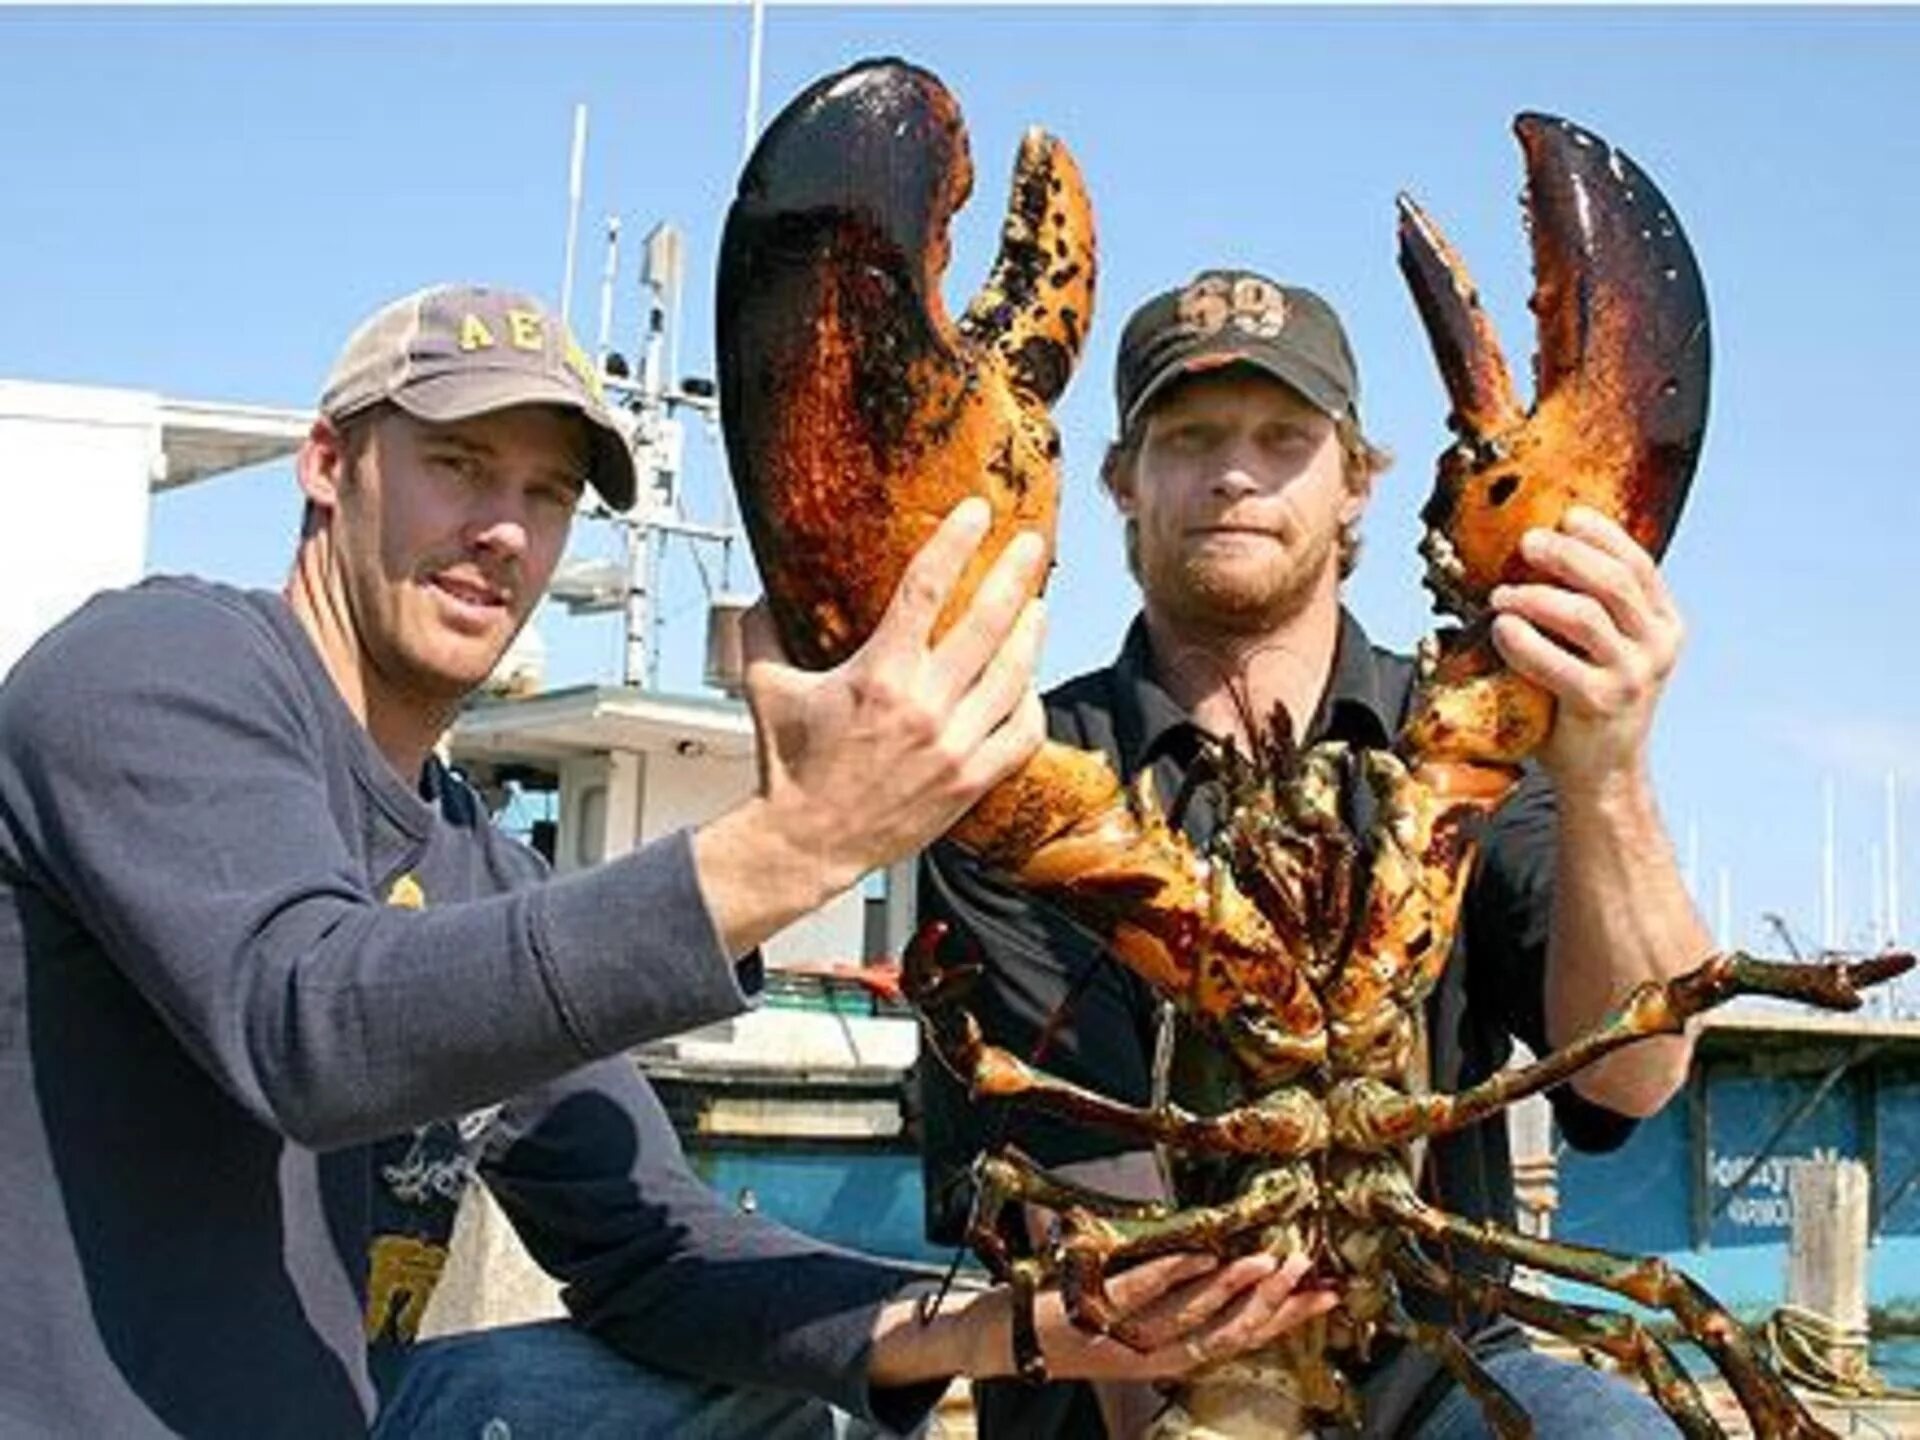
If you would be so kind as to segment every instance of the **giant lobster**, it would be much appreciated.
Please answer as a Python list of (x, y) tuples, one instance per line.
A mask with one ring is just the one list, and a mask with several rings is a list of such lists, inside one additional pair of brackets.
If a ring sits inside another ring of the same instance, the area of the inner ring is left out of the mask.
[[(1522, 404), (1464, 266), (1419, 207), (1401, 200), (1400, 258), (1454, 407), (1422, 548), (1437, 607), (1457, 621), (1422, 648), (1415, 707), (1392, 752), (1353, 757), (1340, 745), (1219, 757), (1230, 814), (1205, 855), (1169, 826), (1147, 776), (1129, 793), (1102, 757), (1050, 743), (963, 819), (951, 838), (1095, 931), (1230, 1063), (1239, 1098), (1208, 1114), (1167, 1102), (1135, 1108), (1053, 1078), (991, 1043), (965, 1009), (968, 967), (941, 967), (926, 936), (909, 950), (906, 981), (931, 1048), (976, 1094), (1033, 1106), (1193, 1155), (1239, 1157), (1241, 1180), (1226, 1201), (1173, 1207), (1120, 1200), (1065, 1182), (1009, 1151), (981, 1157), (971, 1243), (1028, 1305), (1037, 1286), (1058, 1282), (1077, 1322), (1127, 1338), (1104, 1289), (1115, 1267), (1173, 1250), (1306, 1252), (1343, 1293), (1340, 1305), (1266, 1354), (1198, 1371), (1161, 1423), (1169, 1433), (1212, 1433), (1252, 1409), (1291, 1427), (1359, 1418), (1340, 1364), (1384, 1332), (1438, 1352), (1505, 1437), (1531, 1433), (1527, 1419), (1448, 1329), (1411, 1319), (1400, 1299), (1409, 1289), (1509, 1315), (1632, 1367), (1687, 1435), (1722, 1433), (1685, 1370), (1649, 1329), (1627, 1314), (1577, 1307), (1435, 1263), (1443, 1249), (1476, 1251), (1590, 1283), (1666, 1312), (1716, 1362), (1761, 1436), (1825, 1434), (1709, 1294), (1664, 1263), (1548, 1241), (1439, 1211), (1415, 1192), (1412, 1147), (1562, 1082), (1592, 1061), (1739, 995), (1772, 995), (1843, 1010), (1912, 957), (1779, 965), (1724, 952), (1670, 982), (1643, 984), (1591, 1035), (1458, 1094), (1427, 1094), (1416, 1066), (1424, 1004), (1450, 954), (1478, 820), (1505, 798), (1553, 723), (1551, 698), (1502, 666), (1488, 639), (1487, 593), (1526, 574), (1518, 540), (1580, 502), (1615, 517), (1656, 558), (1672, 534), (1694, 471), (1705, 423), (1709, 345), (1704, 290), (1689, 246), (1659, 190), (1626, 156), (1570, 122), (1529, 113), (1515, 126), (1525, 157), (1539, 336), (1534, 405)], [(771, 123), (743, 172), (723, 236), (717, 301), (721, 404), (730, 467), (776, 624), (790, 655), (813, 667), (839, 663), (871, 632), (908, 560), (960, 498), (984, 494), (996, 517), (955, 608), (1018, 529), (1054, 533), (1060, 446), (1047, 410), (1065, 388), (1090, 326), (1096, 258), (1088, 195), (1067, 148), (1036, 129), (1021, 140), (996, 264), (957, 322), (942, 303), (948, 222), (973, 185), (965, 129), (955, 100), (929, 72), (880, 60), (819, 80)], [(1000, 1212), (1014, 1202), (1054, 1211), (1060, 1221), (1040, 1254), (1014, 1256), (1002, 1238)], [(1340, 798), (1349, 784), (1368, 785), (1377, 801), (1370, 835), (1347, 834)], [(1015, 1337), (1024, 1374), (1043, 1375), (1028, 1312)]]

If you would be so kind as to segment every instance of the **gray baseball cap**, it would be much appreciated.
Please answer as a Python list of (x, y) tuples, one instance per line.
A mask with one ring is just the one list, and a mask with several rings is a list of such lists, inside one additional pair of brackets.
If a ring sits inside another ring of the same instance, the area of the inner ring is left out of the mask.
[(1335, 419), (1356, 414), (1360, 386), (1351, 348), (1337, 314), (1322, 297), (1303, 287), (1286, 285), (1245, 269), (1203, 271), (1184, 286), (1155, 295), (1136, 310), (1125, 326), (1117, 359), (1115, 385), (1121, 432), (1125, 433), (1147, 406), (1183, 376), (1229, 365), (1248, 365), (1273, 376)]
[(600, 377), (563, 323), (535, 299), (519, 292), (478, 285), (450, 284), (425, 289), (385, 305), (353, 333), (331, 371), (319, 403), (321, 414), (338, 423), (385, 401), (427, 422), (452, 422), (523, 404), (545, 404), (571, 409), (586, 419), (593, 450), (589, 480), (601, 497), (616, 510), (629, 509), (636, 494), (636, 474), (630, 446), (606, 405)]

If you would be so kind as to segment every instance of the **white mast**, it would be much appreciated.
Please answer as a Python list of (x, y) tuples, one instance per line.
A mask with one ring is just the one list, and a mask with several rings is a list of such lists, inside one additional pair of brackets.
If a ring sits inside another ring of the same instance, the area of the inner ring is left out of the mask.
[(571, 299), (574, 279), (578, 224), (582, 196), (584, 159), (587, 125), (587, 106), (582, 102), (576, 104), (569, 177), (569, 202), (560, 308), (561, 320), (571, 329)]
[(760, 99), (764, 24), (764, 0), (751, 0), (751, 21), (749, 61), (742, 161), (743, 165), (750, 156), (758, 135), (758, 115)]
[(1821, 872), (1822, 918), (1822, 948), (1829, 951), (1839, 949), (1839, 924), (1835, 851), (1835, 832), (1836, 828), (1834, 783), (1830, 777), (1823, 780), (1824, 823)]
[(606, 248), (602, 279), (596, 349), (596, 362), (599, 370), (604, 374), (611, 351), (613, 312), (618, 266), (620, 219), (618, 215), (608, 214), (606, 221)]
[(1717, 907), (1716, 946), (1723, 952), (1731, 951), (1734, 947), (1732, 916), (1731, 877), (1729, 866), (1720, 865), (1717, 872)]
[(1886, 776), (1885, 793), (1886, 903), (1886, 926), (1885, 943), (1890, 947), (1898, 944), (1901, 931), (1901, 922), (1899, 900), (1899, 852), (1897, 815), (1898, 797), (1897, 774), (1890, 770)]
[(1880, 847), (1877, 842), (1868, 842), (1868, 866), (1870, 877), (1871, 918), (1866, 944), (1869, 949), (1879, 949), (1883, 944), (1886, 933), (1884, 878)]

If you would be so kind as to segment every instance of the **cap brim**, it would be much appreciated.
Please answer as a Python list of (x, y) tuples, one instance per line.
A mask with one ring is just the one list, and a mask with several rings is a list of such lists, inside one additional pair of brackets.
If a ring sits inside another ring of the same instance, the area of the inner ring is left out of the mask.
[(605, 412), (587, 403), (578, 390), (556, 379), (524, 372), (503, 371), (494, 373), (460, 373), (415, 380), (387, 398), (409, 414), (431, 423), (452, 423), (520, 405), (552, 405), (572, 411), (587, 421), (592, 452), (589, 482), (610, 507), (624, 512), (632, 506), (637, 490), (637, 476), (629, 444)]
[(1178, 382), (1189, 377), (1237, 365), (1253, 368), (1288, 386), (1309, 403), (1336, 420), (1346, 417), (1352, 408), (1344, 390), (1324, 372), (1306, 360), (1263, 348), (1253, 349), (1238, 346), (1225, 346), (1184, 356), (1155, 375), (1138, 393), (1122, 421), (1122, 431), (1130, 429), (1146, 406)]

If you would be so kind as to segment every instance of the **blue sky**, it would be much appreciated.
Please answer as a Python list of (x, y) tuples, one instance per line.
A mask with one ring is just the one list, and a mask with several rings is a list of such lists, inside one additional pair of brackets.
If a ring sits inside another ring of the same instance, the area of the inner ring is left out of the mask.
[[(980, 182), (958, 224), (948, 297), (956, 306), (984, 272), (1017, 134), (1037, 122), (1066, 138), (1089, 176), (1102, 244), (1101, 292), (1089, 354), (1059, 411), (1067, 455), (1062, 551), (1045, 673), (1056, 679), (1108, 656), (1133, 605), (1113, 522), (1093, 478), (1111, 423), (1110, 364), (1120, 322), (1135, 300), (1212, 262), (1240, 262), (1318, 287), (1345, 315), (1363, 367), (1368, 428), (1401, 457), (1374, 500), (1351, 602), (1380, 639), (1410, 644), (1429, 624), (1413, 543), (1446, 406), (1393, 258), (1393, 194), (1407, 188), (1443, 223), (1470, 262), (1520, 369), (1531, 344), (1512, 114), (1537, 108), (1572, 116), (1627, 149), (1664, 187), (1700, 253), (1717, 329), (1713, 411), (1703, 465), (1667, 570), (1692, 636), (1662, 710), (1654, 760), (1668, 818), (1683, 852), (1693, 831), (1708, 920), (1720, 866), (1730, 871), (1736, 939), (1759, 940), (1764, 909), (1818, 936), (1822, 776), (1836, 783), (1846, 917), (1862, 932), (1874, 902), (1868, 848), (1881, 842), (1884, 775), (1899, 767), (1905, 830), (1920, 838), (1920, 666), (1915, 666), (1916, 415), (1920, 324), (1920, 11), (1569, 9), (909, 9), (772, 7), (765, 29), (766, 114), (818, 75), (866, 54), (900, 53), (940, 72), (966, 108)], [(152, 388), (183, 397), (304, 405), (352, 322), (385, 298), (442, 278), (483, 278), (559, 292), (573, 105), (591, 110), (575, 322), (592, 339), (604, 214), (618, 212), (633, 243), (658, 218), (679, 224), (690, 245), (681, 369), (709, 374), (713, 248), (740, 159), (749, 23), (745, 6), (668, 10), (0, 11), (0, 375)], [(283, 465), (219, 479), (156, 504), (152, 563), (252, 584), (277, 584), (298, 513)], [(541, 616), (556, 681), (605, 676), (619, 664), (613, 624)], [(668, 568), (667, 689), (694, 683), (701, 582), (683, 555)], [(689, 442), (689, 500), (708, 519), (719, 513), (717, 452), (697, 435)], [(1920, 844), (1906, 843), (1900, 881), (1906, 936), (1920, 931)], [(632, 243), (624, 251), (620, 334), (637, 323)], [(610, 537), (581, 532), (576, 550), (605, 551)]]

